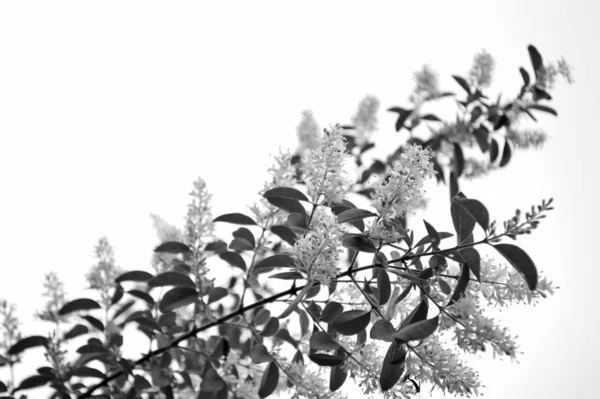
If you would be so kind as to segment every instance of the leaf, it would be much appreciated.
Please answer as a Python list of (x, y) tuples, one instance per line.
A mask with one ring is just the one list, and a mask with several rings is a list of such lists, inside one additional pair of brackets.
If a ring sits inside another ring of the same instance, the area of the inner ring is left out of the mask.
[(393, 334), (394, 337), (405, 342), (416, 340), (422, 340), (433, 334), (437, 328), (439, 323), (439, 315), (434, 318), (416, 322), (408, 325), (402, 328), (397, 332)]
[(250, 217), (240, 213), (232, 213), (228, 214), (221, 215), (214, 219), (213, 222), (223, 222), (241, 225), (256, 225), (256, 222)]
[(485, 126), (481, 125), (481, 126), (474, 130), (473, 133), (482, 152), (484, 153), (488, 151), (490, 147), (489, 140), (489, 132)]
[(309, 281), (303, 288), (300, 292), (288, 306), (284, 312), (277, 318), (282, 319), (288, 317), (291, 313), (297, 306), (302, 300), (309, 290), (313, 287), (314, 283), (313, 281)]
[(85, 377), (98, 378), (102, 379), (106, 377), (106, 375), (102, 372), (94, 368), (84, 366), (74, 369), (73, 371), (73, 375), (79, 377)]
[(159, 309), (162, 313), (165, 313), (181, 307), (186, 306), (195, 302), (198, 298), (198, 292), (194, 289), (190, 287), (182, 286), (178, 286), (166, 292), (160, 302)]
[(361, 220), (368, 217), (378, 216), (374, 213), (363, 209), (349, 209), (337, 215), (338, 223), (348, 223), (357, 220)]
[(469, 85), (465, 79), (461, 77), (456, 75), (452, 75), (452, 76), (455, 80), (469, 95), (472, 94), (471, 89)]
[(541, 55), (537, 49), (533, 45), (529, 45), (528, 48), (529, 55), (531, 60), (532, 66), (535, 73), (536, 77), (538, 77), (540, 71), (543, 66), (543, 59)]
[(191, 278), (188, 276), (178, 272), (167, 271), (163, 273), (159, 274), (151, 279), (147, 282), (148, 286), (152, 288), (158, 287), (171, 286), (182, 286), (195, 287), (195, 285)]
[(115, 286), (114, 292), (112, 297), (111, 300), (111, 306), (112, 306), (119, 302), (122, 298), (124, 294), (124, 291), (121, 285), (117, 283)]
[(263, 399), (267, 397), (273, 393), (277, 387), (279, 380), (279, 370), (275, 362), (270, 362), (262, 377), (259, 388), (258, 392), (259, 398)]
[(530, 77), (528, 73), (524, 68), (520, 67), (519, 70), (519, 71), (521, 74), (524, 84), (524, 86), (529, 86), (530, 82)]
[(332, 301), (327, 303), (320, 315), (319, 320), (324, 322), (328, 324), (334, 321), (343, 311), (343, 306), (336, 301)]
[(373, 325), (370, 332), (370, 338), (374, 339), (383, 340), (389, 342), (393, 342), (392, 334), (396, 331), (395, 330), (391, 322), (385, 319), (378, 319)]
[(490, 160), (493, 164), (497, 158), (499, 153), (499, 148), (498, 144), (496, 140), (492, 138), (491, 142), (490, 153)]
[(457, 240), (458, 244), (462, 243), (465, 238), (469, 237), (473, 231), (475, 226), (476, 221), (474, 217), (470, 214), (466, 207), (461, 205), (459, 200), (455, 198), (451, 204), (451, 214), (454, 227), (457, 234)]
[(391, 295), (391, 284), (389, 276), (385, 270), (381, 269), (376, 269), (377, 277), (376, 279), (377, 283), (377, 299), (379, 305), (383, 305), (388, 302)]
[(254, 246), (250, 242), (243, 238), (234, 238), (231, 242), (229, 246), (229, 250), (230, 249), (238, 251), (243, 251), (248, 250), (250, 251), (254, 249)]
[(422, 120), (432, 121), (441, 122), (441, 119), (436, 116), (432, 114), (426, 114), (421, 117)]
[(327, 351), (332, 350), (336, 350), (340, 347), (338, 343), (331, 337), (331, 335), (326, 332), (322, 331), (315, 331), (312, 335), (309, 341), (310, 347), (315, 350), (323, 350)]
[(263, 259), (257, 263), (254, 267), (254, 269), (268, 268), (281, 267), (296, 267), (295, 261), (293, 257), (289, 255), (274, 255)]
[(364, 252), (373, 253), (377, 252), (377, 249), (374, 244), (370, 240), (365, 237), (359, 236), (349, 236), (342, 239), (342, 245), (347, 248), (353, 249), (360, 252)]
[(95, 328), (101, 332), (104, 332), (104, 324), (99, 320), (89, 315), (83, 315), (85, 316), (80, 316), (84, 319), (91, 325)]
[(292, 230), (285, 226), (273, 226), (271, 227), (270, 228), (271, 232), (279, 237), (286, 242), (292, 246), (295, 244), (296, 240), (296, 235)]
[(393, 273), (399, 276), (414, 282), (421, 286), (423, 284), (427, 281), (423, 279), (410, 273), (402, 271), (395, 269), (389, 269), (389, 272)]
[(261, 336), (265, 337), (269, 337), (275, 335), (279, 329), (280, 324), (278, 318), (274, 317), (271, 317), (266, 324), (264, 328), (260, 333)]
[(461, 199), (456, 199), (457, 203), (466, 210), (481, 227), (486, 232), (489, 228), (489, 213), (487, 209), (484, 204), (479, 201), (474, 199), (460, 198)]
[(530, 290), (532, 291), (536, 289), (538, 281), (538, 274), (537, 269), (531, 258), (527, 254), (527, 253), (517, 246), (510, 244), (497, 244), (492, 246), (522, 275)]
[(453, 170), (450, 173), (449, 180), (450, 198), (451, 202), (453, 198), (458, 194), (459, 190), (459, 186), (458, 181), (456, 175)]
[(451, 292), (451, 288), (449, 284), (444, 280), (442, 279), (438, 279), (437, 282), (441, 290), (444, 294), (449, 295)]
[(337, 366), (331, 368), (330, 373), (330, 378), (329, 387), (330, 391), (334, 392), (338, 390), (338, 389), (342, 387), (347, 377), (347, 370), (342, 367)]
[(219, 254), (227, 250), (227, 245), (224, 241), (218, 240), (207, 244), (204, 249), (205, 252), (209, 251), (210, 252), (214, 252), (218, 254)]
[(159, 253), (166, 253), (177, 254), (191, 252), (191, 250), (186, 244), (179, 242), (172, 241), (168, 241), (161, 244), (154, 249), (154, 252)]
[(339, 356), (320, 353), (313, 353), (308, 356), (314, 363), (320, 366), (327, 367), (333, 367), (341, 365), (346, 359), (346, 357)]
[(397, 132), (401, 130), (409, 116), (412, 114), (412, 110), (406, 110), (402, 108), (398, 107), (392, 107), (388, 109), (388, 111), (398, 113), (398, 118), (395, 125), (395, 128)]
[(126, 281), (145, 282), (152, 278), (153, 276), (152, 274), (145, 271), (135, 270), (133, 271), (129, 271), (122, 274), (114, 280), (118, 283), (121, 283)]
[(13, 390), (13, 393), (17, 391), (22, 390), (30, 389), (40, 387), (45, 385), (53, 379), (49, 376), (45, 375), (33, 375), (28, 377), (21, 381), (21, 382), (17, 388)]
[(531, 104), (527, 107), (530, 109), (538, 110), (541, 111), (552, 114), (552, 115), (557, 116), (558, 116), (557, 112), (552, 108), (544, 105), (538, 104)]
[(10, 347), (7, 353), (10, 355), (16, 355), (21, 353), (27, 349), (40, 346), (48, 346), (48, 339), (43, 336), (39, 336), (35, 335), (37, 336), (32, 336), (24, 338), (20, 340)]
[(263, 197), (268, 199), (271, 198), (284, 198), (302, 201), (310, 202), (306, 195), (300, 191), (296, 189), (288, 187), (277, 187), (279, 188), (274, 188), (267, 191), (263, 194)]
[(147, 317), (142, 316), (138, 317), (137, 317), (132, 320), (140, 325), (149, 329), (152, 330), (162, 333), (162, 329), (160, 325), (155, 321)]
[(335, 319), (331, 325), (334, 330), (340, 334), (349, 336), (357, 334), (366, 329), (370, 321), (370, 311), (356, 310), (351, 310), (342, 313)]
[(426, 320), (428, 314), (429, 308), (429, 303), (424, 296), (418, 306), (414, 308), (411, 312), (400, 324), (399, 329), (400, 329), (414, 323)]
[(235, 231), (231, 234), (236, 238), (240, 238), (243, 239), (249, 243), (252, 249), (254, 248), (256, 244), (254, 236), (250, 230), (244, 227), (240, 227)]
[(395, 342), (392, 342), (387, 352), (382, 364), (382, 368), (380, 376), (380, 387), (383, 393), (384, 392), (392, 388), (399, 380), (404, 370), (404, 363), (406, 356), (406, 351), (403, 345)]
[(465, 260), (469, 268), (478, 281), (481, 282), (480, 271), (480, 265), (481, 261), (480, 256), (477, 250), (472, 247), (467, 247), (469, 248), (464, 248), (459, 251)]
[(433, 246), (433, 248), (438, 248), (441, 241), (441, 239), (440, 234), (438, 233), (436, 229), (425, 220), (423, 220), (424, 223), (429, 237), (431, 242)]
[(146, 292), (140, 290), (134, 289), (127, 291), (128, 294), (140, 299), (146, 302), (150, 307), (154, 307), (155, 303), (154, 298), (151, 296)]
[[(414, 247), (416, 248), (430, 243), (431, 242), (431, 238), (429, 235), (425, 236), (416, 243)], [(441, 240), (455, 236), (454, 235), (454, 234), (447, 232), (438, 232), (440, 239)]]
[(271, 361), (273, 359), (271, 354), (268, 351), (265, 345), (259, 343), (253, 347), (250, 351), (249, 355), (253, 363), (259, 364)]
[(462, 265), (461, 269), (461, 273), (458, 280), (455, 290), (451, 298), (448, 303), (448, 306), (458, 301), (462, 297), (465, 292), (469, 282), (470, 278), (469, 267), (466, 265)]
[(222, 287), (212, 287), (209, 292), (207, 304), (210, 304), (219, 300), (226, 297), (228, 294), (228, 290)]
[(502, 157), (499, 166), (502, 167), (506, 166), (509, 162), (511, 158), (512, 153), (509, 142), (507, 139), (505, 142)]
[(66, 340), (71, 339), (89, 332), (89, 330), (87, 326), (81, 324), (77, 324), (68, 332), (64, 335), (64, 339)]
[(456, 174), (457, 178), (461, 176), (463, 174), (464, 168), (464, 162), (465, 164), (464, 155), (461, 147), (459, 143), (454, 143), (454, 162)]
[(76, 299), (65, 304), (59, 311), (59, 315), (63, 316), (76, 311), (87, 310), (100, 309), (101, 307), (97, 302), (91, 299), (87, 298), (79, 298), (81, 299)]
[(247, 269), (246, 263), (242, 256), (239, 254), (235, 252), (227, 251), (228, 252), (223, 252), (219, 254), (220, 258), (228, 263), (232, 266), (237, 267), (244, 271), (248, 270)]
[(298, 213), (306, 217), (306, 211), (303, 205), (297, 200), (286, 198), (280, 198), (272, 197), (267, 199), (267, 201), (278, 208), (283, 210), (289, 213)]
[(286, 280), (305, 279), (306, 277), (300, 273), (295, 271), (290, 271), (292, 272), (285, 272), (279, 273), (272, 275), (269, 276), (269, 278), (279, 279)]

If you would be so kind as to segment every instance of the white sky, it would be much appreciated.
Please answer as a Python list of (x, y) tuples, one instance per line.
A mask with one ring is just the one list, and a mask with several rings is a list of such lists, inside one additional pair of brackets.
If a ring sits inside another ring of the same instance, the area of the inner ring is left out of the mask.
[[(363, 95), (377, 95), (383, 108), (406, 105), (414, 71), (426, 62), (440, 72), (443, 88), (460, 91), (449, 75), (468, 71), (474, 53), (485, 47), (498, 60), (493, 92), (514, 93), (520, 83), (519, 66), (530, 67), (526, 46), (532, 42), (547, 60), (563, 57), (575, 67), (575, 86), (560, 84), (553, 93), (560, 118), (539, 118), (552, 138), (541, 152), (518, 153), (507, 169), (463, 188), (469, 197), (481, 199), (499, 222), (512, 216), (514, 210), (540, 203), (542, 198), (555, 197), (555, 209), (533, 234), (518, 241), (542, 271), (562, 289), (536, 307), (521, 306), (501, 313), (502, 318), (519, 340), (523, 354), (517, 362), (484, 360), (471, 363), (480, 370), (487, 398), (544, 398), (591, 397), (598, 368), (596, 288), (596, 261), (593, 250), (597, 236), (597, 107), (600, 65), (596, 44), (598, 7), (587, 1), (504, 1), (500, 2), (462, 1), (368, 2), (201, 2), (109, 1), (1, 2), (0, 9), (0, 238), (4, 253), (0, 296), (17, 303), (25, 335), (36, 333), (30, 319), (38, 304), (44, 272), (54, 270), (60, 274), (74, 298), (84, 285), (83, 275), (93, 262), (93, 248), (100, 235), (106, 234), (114, 247), (119, 265), (127, 269), (149, 269), (151, 250), (156, 241), (148, 213), (153, 212), (176, 224), (183, 219), (192, 181), (201, 174), (214, 196), (214, 215), (245, 210), (262, 184), (269, 155), (296, 144), (295, 130), (302, 110), (311, 108), (322, 126), (348, 122)], [(445, 187), (425, 218), (436, 226), (450, 226)], [(393, 116), (381, 111), (380, 124), (383, 134), (393, 137)], [(28, 373), (17, 371), (17, 381)]]

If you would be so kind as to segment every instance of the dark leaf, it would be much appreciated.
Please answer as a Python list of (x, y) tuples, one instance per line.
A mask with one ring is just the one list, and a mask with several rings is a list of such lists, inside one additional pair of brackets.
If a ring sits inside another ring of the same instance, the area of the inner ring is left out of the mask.
[(530, 109), (538, 110), (541, 111), (552, 114), (552, 115), (557, 116), (558, 116), (557, 112), (552, 108), (544, 105), (536, 104), (531, 104), (527, 107)]
[(459, 76), (455, 75), (452, 76), (457, 82), (469, 95), (472, 94), (470, 86), (467, 81), (463, 78)]
[(152, 278), (153, 275), (145, 271), (135, 270), (133, 271), (129, 271), (122, 274), (114, 280), (118, 283), (121, 283), (126, 281), (145, 282)]
[(399, 327), (400, 329), (414, 323), (426, 320), (429, 309), (429, 304), (426, 298), (423, 298), (419, 304), (402, 322)]
[(469, 267), (463, 264), (461, 268), (461, 273), (457, 284), (454, 292), (448, 304), (448, 306), (458, 301), (464, 294), (470, 280), (470, 276)]
[(438, 279), (437, 281), (439, 286), (441, 290), (444, 294), (448, 295), (452, 292), (451, 289), (450, 285), (444, 280), (442, 279)]
[(227, 250), (227, 245), (224, 241), (218, 240), (219, 241), (212, 242), (207, 244), (204, 249), (205, 252), (214, 252), (219, 254)]
[(87, 326), (81, 324), (77, 324), (68, 332), (64, 335), (64, 339), (66, 340), (71, 339), (89, 332), (89, 330)]
[(272, 360), (272, 356), (271, 355), (264, 344), (256, 344), (251, 350), (249, 355), (253, 362), (254, 363), (258, 364), (268, 362)]
[(415, 340), (422, 340), (434, 333), (438, 326), (439, 322), (439, 316), (434, 317), (434, 318), (416, 322), (403, 327), (397, 332), (392, 335), (396, 338), (405, 342)]
[(165, 313), (181, 307), (186, 306), (195, 302), (198, 298), (198, 292), (194, 289), (190, 287), (182, 286), (178, 286), (166, 292), (160, 302), (159, 308), (162, 313)]
[(154, 288), (154, 287), (175, 286), (180, 286), (195, 287), (194, 283), (188, 275), (176, 272), (169, 271), (159, 274), (148, 281), (148, 286)]
[(364, 252), (373, 253), (377, 252), (377, 249), (373, 243), (368, 238), (360, 236), (350, 236), (343, 238), (342, 243), (343, 246), (360, 252)]
[(223, 252), (219, 254), (219, 257), (224, 260), (232, 266), (237, 267), (243, 270), (244, 271), (246, 271), (247, 267), (245, 261), (240, 254), (234, 252), (226, 251), (228, 252)]
[(266, 200), (273, 205), (289, 213), (298, 213), (306, 217), (306, 211), (303, 205), (297, 200), (286, 198), (281, 198), (271, 197)]
[(180, 242), (170, 241), (168, 242), (164, 242), (154, 249), (154, 252), (161, 253), (168, 253), (175, 254), (191, 252), (191, 249), (185, 244)]
[(499, 147), (497, 141), (494, 139), (491, 140), (490, 155), (490, 160), (493, 164), (497, 158), (499, 153)]
[(349, 209), (337, 215), (338, 223), (348, 223), (357, 220), (361, 220), (365, 218), (370, 217), (377, 216), (377, 214), (366, 210), (360, 209)]
[(532, 66), (536, 76), (537, 78), (539, 75), (539, 73), (543, 67), (543, 59), (541, 55), (537, 49), (533, 45), (529, 45), (528, 48), (529, 55), (531, 60)]
[(412, 114), (412, 110), (406, 110), (399, 107), (393, 107), (388, 109), (388, 111), (393, 112), (395, 112), (399, 114), (396, 123), (395, 128), (397, 132), (401, 130), (409, 116)]
[(335, 319), (331, 325), (335, 331), (341, 334), (350, 336), (358, 333), (366, 329), (370, 321), (370, 311), (356, 310), (351, 310), (342, 313)]
[(25, 350), (35, 347), (43, 346), (47, 346), (48, 342), (47, 338), (43, 336), (32, 336), (21, 339), (17, 342), (11, 346), (7, 353), (10, 355), (17, 355), (21, 353)]
[(464, 155), (461, 147), (459, 143), (454, 143), (454, 163), (455, 167), (454, 169), (456, 173), (457, 177), (459, 177), (462, 175), (464, 168)]
[(30, 389), (40, 387), (45, 385), (53, 379), (49, 376), (45, 375), (33, 375), (28, 377), (21, 381), (21, 382), (17, 388), (13, 390), (13, 393), (17, 391), (22, 390)]
[(133, 296), (146, 302), (150, 307), (154, 307), (155, 302), (153, 297), (151, 296), (146, 292), (139, 290), (134, 289), (132, 290), (127, 291), (128, 294)]
[(258, 392), (259, 398), (263, 399), (267, 397), (273, 393), (277, 387), (279, 380), (279, 370), (275, 362), (270, 362), (262, 377), (259, 388)]
[(279, 188), (274, 188), (267, 191), (263, 194), (263, 198), (284, 198), (302, 201), (310, 202), (306, 195), (300, 191), (296, 189), (288, 187), (277, 187)]
[(132, 320), (140, 325), (149, 329), (152, 330), (162, 333), (162, 330), (160, 325), (155, 321), (147, 317), (139, 316), (141, 317), (137, 317)]
[[(428, 244), (431, 242), (431, 238), (428, 234), (428, 236), (425, 236), (416, 243), (414, 247), (417, 248), (424, 245)], [(440, 238), (440, 241), (444, 239), (449, 238), (454, 236), (454, 234), (447, 232), (439, 232), (438, 234)]]
[(305, 279), (306, 277), (300, 273), (295, 271), (291, 271), (293, 272), (285, 272), (279, 273), (269, 276), (269, 278), (279, 279), (286, 280)]
[(248, 250), (250, 251), (254, 249), (254, 246), (248, 241), (246, 239), (237, 237), (232, 240), (229, 246), (229, 250), (230, 249), (238, 251), (243, 251)]
[(248, 242), (251, 246), (253, 250), (256, 244), (255, 242), (255, 238), (251, 231), (245, 227), (241, 227), (232, 233), (232, 235), (236, 238), (241, 238)]
[[(436, 229), (425, 220), (423, 220), (424, 223), (429, 237), (432, 244), (434, 248), (438, 248), (441, 241), (441, 239), (440, 234), (438, 233)], [(416, 245), (417, 247), (420, 245)]]
[(385, 270), (381, 269), (377, 269), (376, 272), (377, 290), (378, 296), (377, 294), (378, 304), (383, 305), (387, 303), (391, 295), (391, 284), (389, 276)]
[(506, 115), (507, 114), (502, 114), (497, 120), (494, 125), (493, 130), (496, 131), (500, 129), (504, 126), (508, 126), (510, 122), (510, 121)]
[(403, 345), (392, 341), (383, 361), (380, 379), (380, 387), (383, 392), (387, 391), (393, 387), (399, 380), (404, 370), (404, 361), (406, 357), (406, 351)]
[(520, 67), (519, 70), (521, 74), (524, 84), (524, 86), (529, 86), (530, 82), (530, 77), (528, 73), (524, 68)]
[(457, 204), (465, 209), (482, 228), (486, 232), (489, 228), (489, 213), (487, 209), (484, 204), (477, 200), (473, 199), (461, 198), (456, 199)]
[(309, 359), (319, 366), (328, 367), (333, 367), (341, 365), (347, 358), (343, 356), (332, 355), (320, 353), (309, 354)]
[(296, 267), (295, 263), (294, 258), (289, 255), (274, 255), (263, 259), (257, 263), (254, 267), (254, 269), (268, 268), (281, 267)]
[(489, 141), (489, 130), (482, 125), (481, 126), (474, 130), (473, 133), (482, 152), (484, 153), (488, 151), (490, 146)]
[(122, 298), (124, 294), (124, 291), (121, 285), (117, 283), (115, 286), (114, 292), (111, 301), (111, 306), (114, 305), (119, 302)]
[(273, 233), (292, 246), (295, 244), (297, 237), (296, 239), (296, 234), (289, 228), (285, 226), (272, 226), (270, 229), (272, 233)]
[(232, 213), (228, 214), (221, 215), (214, 219), (213, 222), (223, 222), (241, 225), (256, 225), (256, 222), (250, 217), (240, 213)]
[(330, 373), (330, 380), (329, 387), (330, 391), (334, 392), (341, 388), (345, 381), (347, 377), (347, 370), (342, 367), (337, 366), (331, 368)]
[(503, 151), (501, 160), (499, 166), (502, 167), (506, 166), (509, 162), (511, 158), (512, 153), (508, 139), (507, 141), (506, 139)]
[(432, 114), (426, 114), (421, 117), (422, 120), (432, 121), (441, 122), (441, 119), (436, 116)]
[(326, 305), (320, 315), (319, 319), (324, 322), (328, 324), (334, 321), (343, 311), (343, 306), (337, 302), (331, 301)]
[(59, 315), (63, 316), (70, 313), (77, 311), (87, 310), (100, 309), (101, 307), (97, 302), (91, 299), (87, 298), (79, 298), (81, 299), (76, 299), (65, 304), (59, 311)]
[(228, 290), (222, 287), (212, 287), (209, 292), (207, 304), (210, 304), (219, 300), (226, 297), (228, 294)]
[(271, 317), (266, 324), (264, 328), (260, 333), (261, 336), (265, 337), (269, 337), (275, 335), (279, 329), (280, 324), (278, 318), (272, 317)]
[(311, 348), (315, 350), (323, 350), (327, 351), (332, 350), (336, 350), (339, 348), (339, 344), (326, 332), (322, 331), (316, 331), (311, 337), (309, 343)]
[(469, 248), (464, 248), (460, 250), (461, 255), (465, 260), (469, 268), (478, 281), (481, 282), (480, 271), (480, 265), (481, 261), (480, 256), (477, 250), (472, 247), (467, 247)]
[(393, 337), (391, 336), (395, 330), (391, 322), (385, 319), (378, 319), (373, 325), (370, 332), (370, 338), (375, 339), (391, 342), (393, 341)]
[(98, 330), (102, 332), (104, 332), (104, 325), (101, 321), (96, 318), (89, 315), (83, 315), (85, 316), (80, 316), (84, 319), (91, 325)]
[(87, 366), (83, 366), (73, 370), (73, 375), (77, 377), (85, 377), (98, 378), (102, 379), (106, 377), (106, 375), (102, 372), (94, 368), (86, 367)]
[(457, 234), (457, 240), (459, 244), (472, 233), (475, 226), (476, 221), (474, 217), (467, 211), (466, 207), (462, 206), (457, 198), (452, 201), (451, 208), (451, 214), (454, 227)]
[(517, 246), (510, 244), (497, 244), (492, 246), (522, 275), (530, 290), (532, 291), (536, 289), (538, 281), (538, 275), (536, 267), (531, 258), (527, 254), (527, 253)]
[(450, 173), (449, 185), (450, 193), (450, 200), (451, 200), (456, 196), (459, 191), (459, 186), (458, 181), (456, 175), (452, 170)]

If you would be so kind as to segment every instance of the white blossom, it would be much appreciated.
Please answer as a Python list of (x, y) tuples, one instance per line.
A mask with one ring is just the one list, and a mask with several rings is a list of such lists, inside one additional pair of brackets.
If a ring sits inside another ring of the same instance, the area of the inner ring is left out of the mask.
[(341, 242), (342, 232), (335, 216), (320, 208), (315, 214), (311, 225), (311, 229), (302, 237), (297, 240), (292, 250), (293, 255), (295, 255), (299, 269), (307, 273), (309, 280), (317, 281), (325, 285), (329, 286), (331, 279), (335, 278), (338, 272), (337, 265), (341, 250)]
[(428, 149), (423, 149), (418, 145), (408, 145), (405, 152), (401, 154), (400, 160), (395, 163), (393, 169), (388, 167), (389, 178), (387, 182), (373, 184), (374, 192), (371, 197), (375, 208), (382, 219), (387, 221), (396, 216), (400, 216), (408, 212), (414, 211), (419, 205), (424, 192), (423, 185), (426, 179), (434, 176), (433, 164), (432, 164)]
[(482, 87), (489, 87), (492, 81), (492, 78), (495, 67), (495, 63), (493, 57), (486, 50), (482, 50), (482, 51), (476, 54), (473, 61), (473, 64), (469, 73), (470, 80), (475, 86)]
[(343, 168), (345, 162), (350, 156), (346, 153), (345, 138), (343, 136), (344, 131), (338, 123), (337, 125), (329, 131), (326, 130), (324, 135), (321, 139), (316, 139), (316, 144), (308, 150), (301, 168), (308, 193), (315, 204), (318, 200), (323, 195), (329, 204), (341, 202), (345, 197), (351, 183)]

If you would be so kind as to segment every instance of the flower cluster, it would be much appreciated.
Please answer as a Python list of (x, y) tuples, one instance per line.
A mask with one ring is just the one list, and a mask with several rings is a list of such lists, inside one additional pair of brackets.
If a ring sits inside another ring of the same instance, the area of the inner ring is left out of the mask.
[(380, 182), (373, 184), (374, 192), (372, 196), (373, 205), (382, 219), (387, 221), (396, 216), (400, 216), (408, 212), (411, 212), (419, 206), (423, 193), (423, 186), (425, 179), (433, 177), (434, 173), (433, 166), (428, 149), (423, 149), (418, 145), (408, 145), (405, 152), (401, 154), (400, 160), (395, 163), (393, 168), (388, 169), (389, 176), (388, 180), (381, 183)]
[(319, 198), (323, 195), (329, 204), (342, 202), (349, 188), (351, 181), (347, 176), (343, 168), (345, 161), (350, 157), (346, 152), (345, 138), (343, 136), (344, 130), (338, 123), (330, 131), (326, 130), (324, 136), (316, 140), (316, 144), (308, 150), (308, 154), (304, 157), (301, 169), (303, 173), (303, 178), (306, 184), (308, 193), (314, 203), (318, 202)]
[(193, 198), (191, 203), (188, 206), (188, 210), (185, 221), (185, 237), (188, 244), (193, 250), (198, 251), (204, 245), (204, 239), (212, 235), (214, 228), (212, 221), (211, 207), (210, 203), (212, 196), (208, 191), (205, 183), (203, 179), (199, 177), (194, 183), (194, 189), (189, 195)]
[(439, 77), (436, 71), (429, 65), (423, 65), (422, 69), (414, 73), (415, 88), (409, 98), (410, 101), (418, 107), (425, 101), (436, 97), (440, 93), (439, 84)]
[(374, 219), (365, 234), (372, 238), (377, 239), (385, 243), (394, 243), (398, 241), (404, 234), (404, 230), (398, 221), (397, 223), (395, 218), (389, 221), (381, 219), (376, 220)]
[(377, 128), (377, 114), (380, 104), (379, 100), (374, 96), (367, 96), (362, 99), (355, 115), (352, 119), (353, 125), (357, 133), (356, 141), (357, 145), (362, 146), (365, 142)]
[(302, 116), (301, 121), (297, 128), (297, 133), (300, 149), (301, 150), (305, 148), (310, 148), (316, 145), (318, 140), (319, 134), (319, 127), (317, 122), (311, 110), (306, 110), (302, 112)]
[(330, 391), (328, 381), (323, 377), (323, 373), (316, 372), (309, 369), (309, 367), (301, 363), (288, 363), (284, 360), (280, 358), (279, 362), (285, 372), (295, 384), (293, 388), (293, 392), (292, 399), (306, 398), (307, 399), (317, 398), (328, 399), (341, 399), (342, 395), (339, 391), (335, 392)]
[(422, 342), (420, 346), (412, 350), (418, 356), (408, 355), (406, 362), (406, 370), (413, 378), (429, 381), (444, 392), (469, 396), (473, 394), (479, 395), (479, 390), (481, 386), (478, 375), (472, 368), (464, 364), (456, 353), (442, 346), (437, 335), (433, 335)]
[(535, 128), (522, 128), (518, 129), (512, 128), (507, 130), (506, 134), (508, 139), (518, 148), (525, 149), (533, 148), (538, 149), (542, 147), (548, 139), (548, 135), (543, 129)]
[(492, 81), (492, 78), (495, 67), (495, 63), (493, 58), (489, 52), (483, 50), (476, 54), (473, 61), (473, 64), (469, 73), (470, 80), (475, 86), (483, 88), (484, 87), (489, 87)]
[(317, 281), (324, 285), (328, 286), (337, 273), (337, 264), (339, 260), (339, 255), (341, 251), (341, 242), (342, 232), (335, 216), (319, 208), (315, 215), (310, 231), (297, 240), (292, 250), (293, 255), (296, 257), (299, 269), (307, 273), (309, 280)]
[(531, 291), (522, 277), (512, 266), (495, 264), (491, 259), (485, 257), (481, 259), (481, 274), (482, 284), (474, 282), (468, 286), (471, 290), (481, 292), (483, 296), (489, 303), (504, 307), (512, 303), (537, 303), (540, 296), (545, 298), (547, 294), (553, 295), (556, 288), (545, 276), (539, 276), (536, 290)]
[[(454, 326), (455, 339), (458, 347), (468, 352), (473, 353), (480, 351), (485, 351), (485, 343), (490, 344), (494, 350), (494, 354), (505, 355), (515, 358), (517, 351), (517, 346), (514, 340), (510, 335), (507, 328), (501, 328), (495, 324), (493, 320), (484, 316), (479, 308), (477, 298), (467, 295), (446, 309), (459, 321)], [(443, 314), (444, 324), (448, 325), (453, 324), (453, 320), (445, 319), (449, 316)]]

